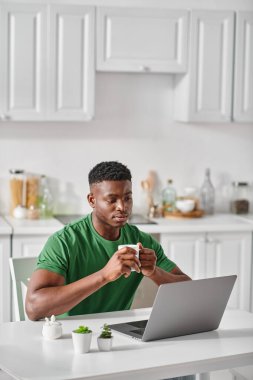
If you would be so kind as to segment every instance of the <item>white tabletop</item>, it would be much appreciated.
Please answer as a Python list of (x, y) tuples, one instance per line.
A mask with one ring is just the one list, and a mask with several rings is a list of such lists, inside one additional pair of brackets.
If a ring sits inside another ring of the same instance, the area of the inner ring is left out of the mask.
[[(151, 309), (140, 309), (120, 312), (96, 314), (70, 318), (62, 321), (64, 334), (61, 339), (50, 341), (44, 340), (41, 334), (43, 322), (16, 322), (0, 324), (0, 367), (5, 371), (17, 379), (28, 380), (101, 379), (106, 380), (120, 379), (129, 380), (129, 378), (151, 380), (203, 372), (249, 365), (253, 362), (253, 314), (240, 311), (226, 311), (218, 330), (210, 332), (144, 343), (118, 333), (114, 332), (113, 350), (109, 352), (102, 352), (98, 351), (96, 340), (98, 334), (103, 323), (114, 323), (132, 320), (144, 319), (148, 317)], [(91, 350), (88, 354), (74, 354), (70, 332), (81, 324), (88, 325), (93, 331)]]

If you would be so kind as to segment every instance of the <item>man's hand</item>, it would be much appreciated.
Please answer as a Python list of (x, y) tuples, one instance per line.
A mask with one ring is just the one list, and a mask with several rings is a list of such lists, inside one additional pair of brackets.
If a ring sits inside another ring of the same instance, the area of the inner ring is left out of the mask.
[(141, 273), (145, 276), (149, 277), (150, 276), (154, 273), (156, 267), (156, 263), (157, 259), (155, 251), (148, 248), (144, 248), (141, 243), (138, 243), (139, 249), (139, 258), (141, 265)]
[(117, 279), (123, 274), (126, 279), (131, 273), (131, 268), (133, 268), (136, 272), (140, 273), (140, 265), (141, 265), (139, 260), (136, 256), (136, 251), (132, 248), (126, 246), (115, 252), (115, 253), (111, 258), (106, 265), (102, 270), (104, 278), (109, 282), (115, 281)]

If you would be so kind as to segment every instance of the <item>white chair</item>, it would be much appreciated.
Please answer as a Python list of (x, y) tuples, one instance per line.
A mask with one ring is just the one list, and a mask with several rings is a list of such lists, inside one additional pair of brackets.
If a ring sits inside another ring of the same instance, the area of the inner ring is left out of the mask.
[(14, 378), (6, 373), (4, 372), (0, 369), (0, 380), (14, 380)]
[(9, 258), (10, 271), (12, 280), (12, 290), (15, 318), (16, 321), (23, 321), (28, 319), (28, 318), (25, 312), (25, 300), (27, 285), (32, 274), (36, 266), (37, 257), (24, 257), (20, 258)]

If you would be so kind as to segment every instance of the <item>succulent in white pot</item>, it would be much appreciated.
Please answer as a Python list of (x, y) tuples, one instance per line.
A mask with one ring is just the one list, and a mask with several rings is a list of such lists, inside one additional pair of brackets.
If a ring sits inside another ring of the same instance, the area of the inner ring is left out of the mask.
[(110, 351), (112, 347), (112, 343), (113, 339), (112, 333), (110, 327), (106, 323), (101, 327), (102, 331), (101, 334), (98, 336), (97, 341), (98, 347), (100, 351)]
[(90, 328), (86, 326), (79, 326), (78, 328), (72, 331), (72, 336), (73, 344), (75, 352), (81, 354), (89, 352), (91, 343), (92, 335), (92, 330), (88, 329)]

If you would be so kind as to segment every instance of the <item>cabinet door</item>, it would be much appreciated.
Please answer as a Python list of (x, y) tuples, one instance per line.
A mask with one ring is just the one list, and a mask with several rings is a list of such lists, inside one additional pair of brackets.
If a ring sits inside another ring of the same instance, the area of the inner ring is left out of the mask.
[(9, 322), (11, 319), (10, 293), (10, 273), (9, 266), (10, 248), (11, 250), (10, 241), (10, 236), (1, 236), (0, 239), (0, 322)]
[(228, 307), (236, 309), (242, 309), (250, 311), (251, 283), (251, 269), (252, 265), (251, 252), (251, 245), (252, 239), (250, 231), (243, 233), (208, 233), (206, 253), (206, 277), (212, 277), (236, 274), (238, 276), (229, 300)]
[(170, 10), (122, 8), (108, 8), (98, 7), (97, 18), (97, 70), (106, 71), (150, 72), (185, 72), (187, 67), (188, 45), (187, 41), (188, 29), (188, 11), (176, 11)]
[(193, 279), (205, 278), (205, 267), (204, 263), (205, 255), (205, 235), (200, 233), (193, 233), (189, 234), (161, 234), (160, 241), (166, 255), (173, 261), (174, 261), (179, 268)]
[(15, 237), (13, 238), (12, 247), (12, 256), (15, 257), (21, 257), (38, 256), (45, 244), (49, 236), (24, 236), (20, 237)]
[(1, 120), (42, 120), (45, 116), (45, 101), (46, 79), (45, 75), (46, 61), (46, 6), (38, 4), (9, 4), (7, 2), (1, 6), (0, 35), (0, 102)]
[(235, 73), (234, 96), (234, 121), (253, 122), (253, 12), (238, 12), (237, 16), (236, 33), (235, 65)]
[(229, 11), (193, 11), (191, 31), (189, 69), (187, 75), (176, 78), (175, 104), (175, 120), (201, 122), (215, 122), (230, 121), (231, 117), (233, 64), (234, 13)]
[(50, 29), (51, 33), (50, 50), (50, 71), (48, 87), (49, 110), (48, 117), (49, 120), (73, 120), (77, 121), (82, 120), (89, 120), (93, 117), (94, 111), (94, 16), (95, 12), (94, 7), (71, 5), (52, 5), (50, 8)]

